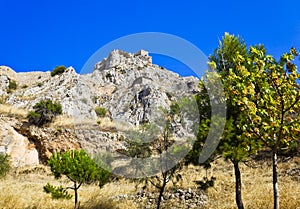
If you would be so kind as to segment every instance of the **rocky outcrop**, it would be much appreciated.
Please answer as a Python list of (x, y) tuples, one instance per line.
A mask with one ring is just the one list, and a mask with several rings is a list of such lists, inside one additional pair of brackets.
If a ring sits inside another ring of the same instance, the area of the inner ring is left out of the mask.
[(162, 108), (168, 108), (171, 102), (181, 97), (191, 95), (197, 92), (198, 79), (191, 77), (181, 77), (177, 74), (166, 70), (156, 65), (152, 64), (152, 58), (145, 53), (132, 54), (118, 50), (113, 50), (107, 58), (95, 65), (93, 73), (85, 76), (84, 79), (91, 90), (91, 94), (97, 99), (95, 104), (107, 107), (113, 119), (129, 122), (134, 125), (138, 125), (145, 122), (153, 122), (156, 116), (157, 109)]
[[(17, 150), (8, 147), (17, 147), (13, 143), (22, 145), (23, 155), (19, 149), (18, 156), (28, 156), (28, 160), (17, 165), (33, 164), (37, 163), (37, 158), (42, 162), (47, 160), (54, 151), (83, 148), (93, 153), (98, 152), (124, 149), (122, 130), (117, 127), (106, 129), (99, 125), (103, 120), (96, 115), (95, 108), (100, 107), (107, 109), (107, 115), (113, 123), (118, 124), (126, 123), (128, 127), (141, 125), (147, 122), (155, 122), (162, 117), (162, 109), (168, 109), (171, 103), (181, 97), (195, 94), (198, 90), (198, 79), (193, 77), (181, 77), (177, 74), (156, 65), (152, 64), (152, 59), (145, 50), (134, 54), (114, 49), (107, 58), (96, 64), (92, 72), (81, 76), (71, 67), (67, 68), (64, 73), (53, 76), (48, 72), (17, 73), (7, 67), (0, 67), (0, 98), (2, 102), (17, 108), (22, 108), (30, 111), (37, 102), (44, 99), (50, 99), (61, 104), (64, 115), (74, 119), (74, 125), (66, 127), (62, 126), (38, 128), (33, 126), (27, 126), (25, 121), (23, 125), (13, 124), (5, 125), (5, 121), (0, 124), (1, 128), (4, 130), (0, 140), (0, 151), (12, 154)], [(179, 119), (174, 126), (178, 138), (185, 134)], [(17, 81), (17, 89), (8, 92), (7, 90), (10, 80)], [(7, 140), (9, 135), (14, 140)]]
[(72, 129), (58, 128), (57, 129), (51, 128), (39, 128), (35, 126), (29, 126), (24, 124), (16, 129), (23, 135), (27, 137), (35, 146), (38, 151), (39, 155), (39, 159), (41, 163), (46, 163), (49, 158), (51, 157), (54, 152), (61, 152), (69, 150), (80, 150), (81, 146), (77, 139), (76, 133)]
[(61, 103), (63, 109), (63, 113), (70, 116), (81, 116), (83, 115), (87, 118), (96, 118), (96, 115), (92, 108), (93, 106), (89, 92), (90, 92), (86, 85), (80, 81), (80, 77), (71, 66), (62, 74), (51, 77), (50, 74), (43, 81), (42, 77), (38, 84), (34, 86), (31, 85), (24, 88), (20, 88), (12, 93), (6, 100), (6, 103), (14, 106), (19, 108), (23, 108), (30, 109), (37, 103), (41, 100), (46, 99), (50, 99), (57, 102)]
[(1, 115), (0, 120), (0, 153), (10, 155), (11, 162), (14, 167), (30, 166), (34, 166), (40, 163), (46, 163), (49, 158), (54, 152), (61, 151), (65, 151), (73, 149), (77, 149), (78, 150), (82, 148), (73, 129), (59, 128), (49, 128), (51, 127), (40, 128), (33, 126), (28, 126), (26, 120), (14, 117), (13, 115), (7, 116)]
[(33, 166), (39, 164), (39, 156), (35, 144), (26, 137), (18, 132), (14, 127), (19, 126), (19, 121), (13, 118), (9, 117), (0, 117), (0, 153), (10, 155), (10, 159), (12, 163), (12, 166), (16, 167), (29, 166)]
[[(148, 121), (153, 121), (155, 109), (162, 107), (168, 107), (173, 99), (175, 100), (182, 96), (193, 94), (198, 91), (197, 87), (198, 79), (191, 77), (181, 77), (177, 74), (160, 67), (156, 65), (152, 64), (152, 58), (144, 51), (134, 54), (129, 53), (118, 50), (113, 50), (107, 58), (96, 64), (92, 73), (84, 75), (78, 75), (72, 67), (67, 68), (64, 73), (51, 77), (49, 72), (16, 73), (8, 68), (2, 67), (1, 70), (0, 90), (3, 95), (10, 79), (16, 80), (18, 84), (18, 89), (6, 96), (5, 103), (21, 108), (31, 109), (33, 105), (43, 99), (49, 99), (61, 102), (63, 109), (63, 113), (70, 116), (88, 118), (96, 120), (95, 106), (102, 106), (108, 109), (113, 119), (127, 121), (135, 125)], [(22, 78), (29, 82), (25, 85)]]

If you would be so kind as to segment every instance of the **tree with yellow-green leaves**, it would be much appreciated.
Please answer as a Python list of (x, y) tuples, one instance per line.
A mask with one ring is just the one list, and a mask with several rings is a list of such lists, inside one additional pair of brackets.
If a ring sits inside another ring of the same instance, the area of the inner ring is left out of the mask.
[[(274, 208), (279, 209), (279, 193), (277, 163), (277, 155), (282, 149), (286, 150), (295, 145), (299, 141), (300, 127), (300, 74), (294, 61), (298, 56), (298, 52), (293, 47), (289, 52), (282, 55), (278, 61), (270, 55), (267, 55), (266, 50), (263, 45), (259, 45), (247, 47), (243, 40), (239, 37), (226, 33), (220, 42), (219, 46), (209, 58), (210, 63), (210, 67), (216, 70), (223, 85), (226, 99), (227, 109), (227, 117), (225, 129), (216, 152), (218, 154), (222, 154), (225, 159), (233, 163), (235, 172), (236, 186), (236, 202), (239, 209), (243, 209), (241, 175), (239, 168), (239, 164), (255, 153), (262, 149), (269, 149), (272, 155), (273, 169)], [(194, 146), (193, 153), (201, 152), (201, 145), (205, 139), (212, 121), (210, 113), (207, 108), (209, 105), (209, 99), (205, 91), (204, 85), (200, 82), (201, 91), (198, 96), (199, 98), (200, 124), (198, 139)]]
[(243, 117), (242, 123), (243, 135), (257, 141), (257, 143), (262, 143), (265, 147), (270, 149), (272, 155), (273, 169), (274, 208), (279, 209), (279, 189), (278, 182), (277, 155), (280, 150), (288, 148), (299, 140), (300, 126), (300, 86), (299, 84), (300, 74), (294, 62), (295, 58), (298, 56), (298, 52), (293, 47), (289, 52), (282, 55), (278, 61), (270, 55), (266, 55), (266, 50), (262, 47), (250, 47), (247, 57), (237, 54), (234, 61), (237, 71), (230, 70), (227, 79), (228, 81), (225, 87), (231, 91), (235, 96), (232, 102), (236, 106), (241, 110)]

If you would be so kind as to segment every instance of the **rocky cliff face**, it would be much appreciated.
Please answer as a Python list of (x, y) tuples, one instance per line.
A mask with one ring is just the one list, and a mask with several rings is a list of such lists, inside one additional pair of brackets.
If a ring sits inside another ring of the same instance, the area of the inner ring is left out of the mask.
[(19, 121), (15, 118), (11, 117), (1, 117), (0, 120), (0, 153), (9, 153), (12, 161), (12, 165), (16, 167), (31, 165), (35, 165), (39, 163), (39, 159), (37, 150), (34, 144), (26, 137), (14, 129), (14, 127), (18, 126)]
[(168, 107), (172, 101), (184, 95), (193, 94), (197, 92), (197, 88), (198, 80), (193, 77), (181, 77), (177, 74), (156, 65), (153, 65), (151, 57), (146, 54), (132, 54), (116, 50), (110, 53), (109, 57), (101, 62), (96, 64), (93, 73), (84, 77), (91, 90), (91, 94), (97, 98), (96, 103), (98, 105), (108, 107), (109, 111), (114, 119), (123, 120), (131, 123), (135, 125), (153, 120), (154, 110), (160, 107)]
[[(49, 99), (61, 103), (65, 118), (72, 118), (72, 122), (67, 124), (63, 121), (59, 121), (47, 128), (27, 127), (20, 124), (20, 120), (10, 113), (3, 110), (4, 106), (0, 112), (5, 120), (0, 121), (1, 134), (0, 141), (0, 151), (11, 154), (18, 153), (18, 157), (23, 158), (23, 162), (15, 165), (36, 164), (50, 156), (52, 152), (59, 150), (84, 148), (92, 152), (97, 149), (103, 150), (118, 149), (123, 146), (120, 141), (124, 137), (118, 128), (118, 122), (124, 122), (132, 126), (137, 126), (146, 122), (154, 122), (157, 117), (157, 110), (161, 108), (168, 109), (172, 101), (176, 101), (182, 96), (191, 95), (197, 92), (198, 79), (191, 77), (181, 77), (177, 74), (156, 65), (152, 64), (152, 59), (145, 50), (135, 54), (129, 53), (114, 49), (107, 58), (96, 64), (91, 74), (78, 75), (72, 67), (67, 68), (64, 73), (51, 77), (49, 72), (16, 73), (11, 68), (0, 66), (0, 94), (1, 104), (28, 111), (38, 102), (43, 99)], [(107, 109), (106, 120), (98, 117), (95, 111), (95, 107), (101, 107)], [(10, 89), (11, 81), (16, 81), (17, 89)], [(12, 149), (13, 144), (17, 144), (23, 148)], [(6, 122), (12, 119), (16, 122)], [(24, 115), (22, 121), (26, 123)], [(113, 123), (109, 127), (107, 123)]]

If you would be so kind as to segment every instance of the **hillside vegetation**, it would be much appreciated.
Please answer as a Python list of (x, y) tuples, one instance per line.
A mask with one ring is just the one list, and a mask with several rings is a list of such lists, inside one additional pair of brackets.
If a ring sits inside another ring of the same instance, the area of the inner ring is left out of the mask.
[(152, 63), (152, 58), (147, 51), (141, 50), (135, 54), (114, 49), (105, 59), (96, 64), (92, 72), (80, 76), (72, 67), (57, 66), (50, 72), (17, 73), (8, 67), (0, 66), (0, 152), (2, 161), (0, 172), (0, 208), (29, 209), (39, 208), (110, 209), (143, 208), (147, 209), (204, 208), (228, 209), (281, 208), (300, 208), (300, 73), (297, 65), (300, 55), (298, 49), (292, 48), (277, 59), (267, 53), (266, 48), (262, 45), (248, 46), (241, 37), (226, 33), (208, 59), (209, 69), (202, 78), (184, 77)]

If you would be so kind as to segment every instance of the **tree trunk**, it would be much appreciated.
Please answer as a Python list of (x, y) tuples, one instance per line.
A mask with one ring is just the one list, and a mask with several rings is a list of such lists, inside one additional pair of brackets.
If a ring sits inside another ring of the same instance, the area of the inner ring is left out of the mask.
[(74, 209), (79, 209), (78, 198), (78, 191), (76, 190), (78, 190), (76, 182), (74, 182), (74, 194), (75, 192), (74, 196), (75, 200), (75, 204)]
[(163, 179), (163, 184), (160, 190), (157, 202), (157, 206), (156, 209), (160, 209), (160, 206), (164, 191), (165, 187), (167, 183), (167, 180), (165, 176)]
[(236, 202), (238, 209), (244, 209), (244, 207), (242, 199), (242, 190), (241, 179), (241, 175), (239, 167), (239, 162), (237, 161), (235, 161), (233, 162), (234, 166), (235, 175), (236, 191)]
[(274, 209), (279, 209), (279, 196), (278, 179), (277, 162), (277, 152), (273, 150), (272, 155), (273, 174), (273, 186), (274, 202)]

